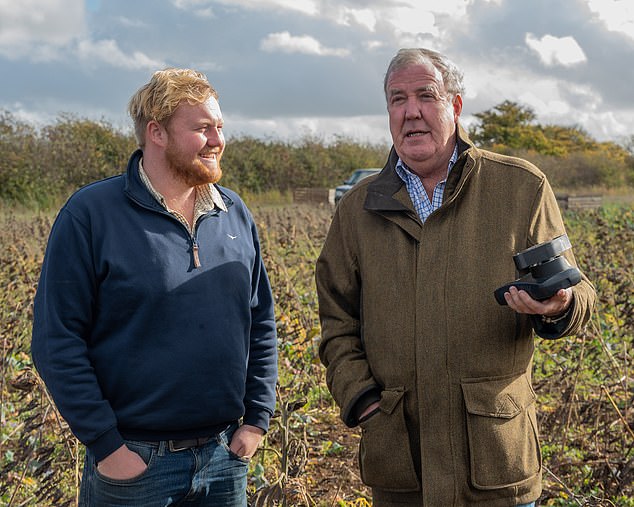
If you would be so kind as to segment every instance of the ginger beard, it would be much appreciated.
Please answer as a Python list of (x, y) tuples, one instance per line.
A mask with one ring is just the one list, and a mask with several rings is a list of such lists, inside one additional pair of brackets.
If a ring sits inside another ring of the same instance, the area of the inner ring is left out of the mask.
[(199, 157), (209, 157), (215, 152), (211, 149), (206, 149), (200, 152), (192, 159), (191, 154), (182, 150), (170, 139), (165, 151), (165, 156), (169, 165), (176, 177), (191, 187), (207, 184), (212, 184), (217, 182), (221, 179), (222, 173), (220, 162), (222, 153), (215, 153), (215, 159), (208, 159), (207, 163), (203, 162)]

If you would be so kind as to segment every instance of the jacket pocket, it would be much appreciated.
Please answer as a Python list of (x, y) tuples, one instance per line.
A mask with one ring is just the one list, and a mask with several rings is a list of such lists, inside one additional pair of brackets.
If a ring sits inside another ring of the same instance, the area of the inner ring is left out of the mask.
[(470, 456), (470, 469), (471, 481), (474, 488), (484, 490), (490, 490), (517, 486), (533, 479), (540, 474), (542, 465), (535, 411), (535, 394), (525, 373), (511, 376), (475, 379), (463, 379), (461, 383), (466, 409), (468, 443)]
[(362, 431), (359, 453), (359, 461), (362, 480), (366, 485), (390, 491), (401, 492), (416, 491), (421, 489), (413, 463), (408, 432), (405, 420), (403, 397), (405, 393), (403, 388), (394, 388), (381, 392), (380, 411), (360, 424)]

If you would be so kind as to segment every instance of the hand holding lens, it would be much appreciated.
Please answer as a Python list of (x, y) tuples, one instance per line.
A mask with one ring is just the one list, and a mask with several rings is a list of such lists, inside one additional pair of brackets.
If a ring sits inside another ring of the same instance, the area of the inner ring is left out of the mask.
[(565, 258), (560, 255), (571, 247), (568, 236), (564, 234), (550, 241), (536, 245), (514, 255), (513, 259), (517, 269), (521, 273), (526, 273), (522, 277), (495, 290), (494, 295), (499, 305), (507, 305), (504, 294), (512, 286), (525, 291), (535, 300), (545, 300), (556, 294), (559, 290), (574, 286), (581, 281), (581, 274), (577, 268), (571, 266)]

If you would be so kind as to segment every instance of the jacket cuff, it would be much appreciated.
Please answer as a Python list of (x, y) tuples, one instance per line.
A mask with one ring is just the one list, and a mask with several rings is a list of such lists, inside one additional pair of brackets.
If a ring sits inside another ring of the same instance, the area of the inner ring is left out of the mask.
[(359, 421), (359, 417), (368, 406), (375, 402), (381, 401), (381, 389), (377, 385), (372, 385), (363, 391), (352, 400), (348, 406), (346, 411), (342, 414), (342, 421), (349, 427), (354, 427), (358, 425)]
[(246, 424), (257, 427), (261, 429), (266, 433), (268, 432), (270, 421), (271, 415), (268, 411), (264, 410), (257, 410), (253, 409), (251, 410), (247, 410), (243, 418), (243, 424)]
[(546, 317), (542, 315), (530, 315), (530, 319), (536, 334), (545, 339), (556, 339), (561, 337), (569, 326), (571, 320), (574, 313), (575, 299), (573, 300), (568, 308), (562, 315), (553, 317)]
[(96, 462), (100, 462), (119, 448), (125, 443), (123, 438), (116, 427), (113, 427), (94, 441), (85, 445), (94, 455)]

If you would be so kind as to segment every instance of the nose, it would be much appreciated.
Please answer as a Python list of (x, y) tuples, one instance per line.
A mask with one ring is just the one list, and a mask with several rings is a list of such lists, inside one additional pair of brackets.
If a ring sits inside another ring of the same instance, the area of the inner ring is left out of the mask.
[(207, 141), (207, 145), (212, 146), (218, 146), (224, 144), (224, 136), (222, 132), (219, 128), (209, 128), (206, 134)]
[(416, 120), (422, 118), (422, 112), (418, 102), (415, 97), (409, 97), (405, 105), (405, 116), (407, 120)]

